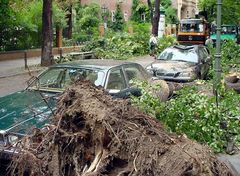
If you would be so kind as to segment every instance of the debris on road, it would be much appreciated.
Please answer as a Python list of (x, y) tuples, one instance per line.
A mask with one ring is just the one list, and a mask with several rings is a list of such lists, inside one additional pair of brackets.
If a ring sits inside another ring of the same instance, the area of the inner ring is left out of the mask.
[(11, 166), (12, 173), (17, 172), (21, 175), (26, 171), (31, 175), (37, 176), (44, 175), (84, 176), (103, 175), (115, 176), (119, 175), (157, 176), (162, 175), (169, 176), (192, 175), (210, 176), (219, 175), (229, 176), (233, 175), (226, 165), (220, 162), (208, 148), (188, 139), (184, 136), (178, 136), (166, 132), (163, 125), (153, 118), (141, 112), (136, 108), (132, 106), (128, 100), (114, 99), (105, 93), (104, 90), (93, 85), (88, 82), (82, 82), (66, 90), (59, 100), (58, 108), (54, 117), (52, 124), (42, 129), (36, 129), (32, 136), (26, 137), (17, 145), (22, 149), (20, 155), (15, 158)]

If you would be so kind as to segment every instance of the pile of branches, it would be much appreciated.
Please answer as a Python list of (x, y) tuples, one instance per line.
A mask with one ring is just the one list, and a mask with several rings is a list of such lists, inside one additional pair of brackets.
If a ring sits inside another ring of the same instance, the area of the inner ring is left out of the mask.
[(11, 172), (20, 175), (26, 174), (37, 176), (48, 175), (81, 176), (104, 175), (121, 176), (125, 175), (154, 176), (158, 176), (203, 175), (232, 175), (231, 171), (224, 164), (217, 160), (208, 148), (190, 140), (184, 136), (177, 136), (166, 132), (163, 126), (155, 119), (141, 112), (136, 108), (132, 106), (128, 100), (114, 99), (105, 93), (103, 89), (96, 87), (88, 82), (77, 83), (77, 84), (65, 91), (59, 101), (57, 110), (51, 125), (41, 129), (36, 129), (32, 135), (24, 138), (20, 144), (21, 152), (14, 160), (11, 166)]

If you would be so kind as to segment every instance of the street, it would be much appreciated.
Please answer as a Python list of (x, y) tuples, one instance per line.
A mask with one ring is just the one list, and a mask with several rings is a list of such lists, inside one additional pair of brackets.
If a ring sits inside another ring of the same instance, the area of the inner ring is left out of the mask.
[(27, 84), (27, 79), (28, 81), (31, 77), (30, 75), (26, 74), (22, 74), (18, 75), (9, 77), (1, 78), (0, 79), (0, 97), (16, 92), (20, 90), (24, 90), (22, 89), (26, 88)]
[[(10, 94), (17, 91), (23, 90), (27, 86), (27, 82), (31, 77), (28, 72), (27, 70), (24, 70), (22, 60), (12, 60), (10, 61), (0, 61), (0, 97)], [(140, 64), (144, 67), (145, 67), (149, 64), (154, 61), (153, 57), (149, 56), (143, 56), (135, 59), (129, 60), (132, 62), (136, 62)], [(29, 60), (29, 67), (31, 67), (35, 65), (40, 64), (40, 59), (38, 58), (34, 58)], [(37, 76), (39, 72), (40, 71), (31, 72), (32, 76)]]

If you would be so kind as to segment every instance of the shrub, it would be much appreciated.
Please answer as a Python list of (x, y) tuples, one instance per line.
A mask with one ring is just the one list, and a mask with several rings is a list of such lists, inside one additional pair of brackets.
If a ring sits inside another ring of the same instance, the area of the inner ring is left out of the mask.
[[(152, 97), (148, 90), (148, 85), (144, 84), (140, 84), (143, 90), (143, 95), (139, 98), (133, 97), (132, 99), (133, 103), (146, 112), (154, 116), (166, 125), (166, 126), (171, 132), (175, 132), (179, 134), (186, 134), (190, 138), (195, 140), (203, 144), (207, 144), (216, 152), (222, 152), (226, 148), (226, 144), (232, 139), (229, 137), (234, 137), (238, 143), (240, 140), (239, 118), (240, 110), (239, 106), (240, 100), (240, 96), (232, 91), (226, 91), (222, 88), (219, 95), (220, 101), (217, 108), (215, 101), (215, 97), (211, 97), (200, 93), (196, 87), (189, 87), (185, 88), (178, 92), (176, 97), (165, 103), (161, 103), (156, 99)], [(221, 128), (221, 126), (225, 126), (225, 128)]]

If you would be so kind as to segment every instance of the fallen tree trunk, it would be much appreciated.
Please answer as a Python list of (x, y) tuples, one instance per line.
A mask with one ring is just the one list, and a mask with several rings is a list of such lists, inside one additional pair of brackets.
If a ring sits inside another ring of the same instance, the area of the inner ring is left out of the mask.
[(53, 124), (40, 130), (36, 130), (33, 135), (22, 141), (21, 146), (22, 150), (21, 155), (14, 159), (12, 172), (17, 171), (21, 174), (26, 170), (33, 176), (44, 175), (84, 176), (101, 175), (119, 176), (126, 175), (155, 176), (206, 175), (232, 175), (231, 171), (212, 154), (210, 149), (190, 140), (183, 136), (177, 136), (166, 132), (164, 128), (157, 120), (144, 114), (134, 107), (126, 100), (115, 99), (105, 94), (104, 90), (96, 87), (87, 82), (83, 82), (74, 86), (66, 91), (62, 96), (59, 102), (56, 114), (53, 118)]

